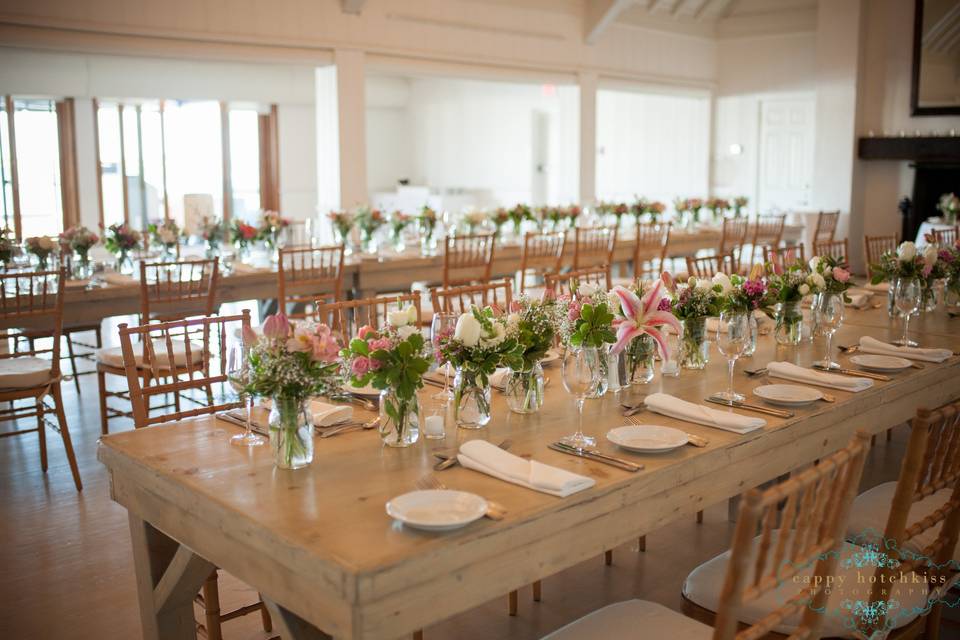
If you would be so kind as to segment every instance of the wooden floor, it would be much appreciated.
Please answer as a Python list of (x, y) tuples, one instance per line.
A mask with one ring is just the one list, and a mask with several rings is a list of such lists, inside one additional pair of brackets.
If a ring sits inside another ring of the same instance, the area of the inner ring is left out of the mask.
[[(139, 639), (140, 634), (126, 511), (109, 499), (108, 476), (96, 459), (99, 417), (95, 376), (82, 376), (82, 395), (78, 397), (71, 382), (63, 385), (67, 416), (73, 436), (85, 490), (76, 493), (58, 435), (49, 432), (50, 468), (45, 475), (40, 469), (37, 439), (34, 434), (0, 440), (0, 635), (4, 639)], [(545, 580), (542, 603), (532, 603), (529, 587), (520, 593), (520, 615), (512, 618), (506, 615), (506, 596), (425, 630), (427, 640), (446, 638), (461, 640), (532, 640), (608, 603), (631, 598), (649, 599), (679, 610), (681, 582), (692, 568), (727, 548), (732, 531), (725, 503), (708, 508), (702, 525), (685, 518), (648, 536), (647, 553), (639, 553), (635, 543), (616, 549), (613, 566), (606, 567), (600, 557)], [(889, 444), (878, 438), (878, 446), (870, 453), (863, 488), (896, 479), (908, 432), (901, 426)], [(267, 637), (259, 629), (259, 615), (226, 623), (223, 633), (228, 640), (244, 640)], [(220, 585), (224, 605), (252, 603), (256, 595), (227, 576)], [(945, 628), (944, 638), (960, 637)], [(118, 422), (116, 429), (133, 428)]]

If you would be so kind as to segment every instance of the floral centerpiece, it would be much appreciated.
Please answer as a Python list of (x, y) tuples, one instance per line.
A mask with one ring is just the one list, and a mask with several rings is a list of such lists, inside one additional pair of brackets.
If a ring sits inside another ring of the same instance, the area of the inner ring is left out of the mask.
[(947, 193), (940, 196), (937, 207), (947, 224), (955, 224), (960, 210), (960, 197), (953, 193)]
[(266, 317), (261, 336), (249, 330), (244, 336), (244, 342), (248, 346), (249, 380), (244, 392), (272, 400), (269, 421), (269, 437), (276, 467), (296, 470), (311, 463), (313, 456), (313, 423), (306, 403), (311, 396), (328, 393), (335, 388), (339, 379), (340, 364), (338, 360), (339, 344), (326, 325), (300, 321), (294, 326), (283, 313)]
[(634, 217), (635, 224), (640, 224), (642, 216), (647, 213), (649, 202), (644, 198), (640, 197), (636, 197), (634, 202), (630, 206), (630, 212)]
[(614, 315), (612, 309), (619, 305), (619, 301), (601, 288), (590, 283), (573, 283), (573, 296), (565, 294), (557, 298), (553, 303), (555, 307), (555, 323), (562, 342), (567, 348), (594, 350), (601, 370), (597, 388), (587, 396), (593, 398), (600, 397), (606, 393), (612, 382), (619, 386), (618, 364), (619, 356), (609, 352), (608, 347), (617, 341), (613, 328)]
[(533, 220), (533, 213), (530, 207), (524, 204), (520, 203), (508, 210), (508, 216), (513, 225), (514, 236), (518, 238), (522, 237), (521, 231), (523, 222), (527, 220)]
[(345, 246), (349, 244), (349, 240), (350, 232), (353, 226), (353, 215), (347, 211), (330, 211), (327, 215), (333, 229), (336, 242)]
[(715, 198), (709, 198), (703, 205), (710, 210), (715, 221), (724, 217), (726, 211), (730, 208), (730, 204), (726, 199), (713, 197)]
[(607, 205), (607, 213), (613, 216), (614, 220), (614, 226), (619, 228), (623, 217), (630, 213), (630, 206), (625, 203), (611, 203)]
[(538, 208), (538, 215), (541, 230), (548, 231), (559, 230), (565, 217), (565, 208), (557, 206), (546, 206)]
[(494, 227), (496, 237), (500, 237), (503, 226), (511, 219), (506, 208), (499, 207), (490, 215), (490, 220)]
[(823, 279), (823, 284), (820, 288), (820, 293), (843, 296), (845, 302), (850, 302), (849, 297), (844, 294), (851, 286), (850, 279), (851, 275), (849, 267), (845, 260), (839, 259), (833, 256), (815, 256), (809, 262), (811, 274), (819, 274)]
[(700, 221), (700, 211), (704, 205), (704, 200), (697, 198), (689, 198), (686, 202), (688, 211), (690, 212), (690, 216), (691, 224), (698, 224)]
[(543, 393), (544, 379), (542, 367), (540, 363), (553, 343), (555, 333), (554, 316), (551, 303), (532, 299), (526, 296), (522, 296), (510, 304), (510, 312), (506, 319), (507, 335), (513, 337), (522, 349), (518, 368), (511, 368), (504, 387), (505, 397), (509, 408), (516, 413), (534, 413), (543, 405)]
[(488, 218), (487, 212), (476, 210), (466, 212), (463, 216), (463, 221), (467, 229), (467, 234), (473, 234), (485, 224)]
[(99, 236), (94, 232), (83, 226), (78, 225), (70, 228), (60, 234), (60, 239), (62, 244), (70, 249), (78, 258), (77, 264), (74, 269), (74, 275), (79, 278), (89, 278), (92, 274), (92, 268), (90, 264), (89, 253), (90, 249), (99, 242)]
[(212, 258), (216, 256), (224, 235), (224, 225), (222, 220), (213, 216), (204, 216), (200, 222), (199, 227), (199, 234), (206, 246), (206, 254), (208, 258)]
[(733, 199), (732, 204), (733, 211), (735, 219), (741, 217), (742, 211), (747, 205), (749, 200), (746, 196), (738, 196)]
[(257, 238), (259, 234), (258, 229), (238, 218), (235, 218), (231, 221), (229, 233), (231, 242), (236, 248), (238, 253), (241, 258), (245, 257), (249, 252), (250, 248)]
[(417, 328), (417, 311), (412, 305), (389, 313), (387, 325), (382, 329), (376, 330), (369, 326), (362, 327), (355, 338), (340, 353), (349, 371), (351, 385), (360, 388), (371, 385), (380, 391), (380, 418), (379, 431), (384, 443), (393, 447), (404, 447), (415, 443), (419, 437), (419, 407), (417, 392), (423, 386), (422, 377), (429, 367), (430, 361), (424, 354), (424, 338)]
[(271, 252), (271, 259), (274, 263), (279, 261), (279, 250), (281, 247), (281, 240), (283, 232), (290, 224), (290, 219), (282, 216), (278, 212), (266, 210), (261, 212), (257, 238), (262, 241)]
[(405, 249), (404, 232), (414, 220), (411, 216), (399, 210), (396, 210), (389, 215), (389, 222), (390, 236), (395, 251), (399, 253)]
[(107, 228), (104, 235), (104, 247), (116, 257), (116, 272), (125, 273), (132, 268), (129, 257), (129, 252), (141, 248), (142, 235), (137, 231), (124, 224), (117, 223)]
[(38, 262), (38, 270), (43, 271), (47, 269), (49, 257), (56, 252), (57, 246), (57, 242), (51, 238), (46, 236), (38, 236), (25, 239), (25, 245), (27, 253), (36, 257)]
[(509, 336), (506, 319), (502, 316), (495, 316), (491, 307), (475, 308), (459, 317), (453, 334), (440, 337), (437, 347), (441, 358), (456, 368), (453, 395), (454, 416), (459, 427), (472, 429), (483, 428), (490, 421), (490, 394), (489, 377), (498, 367), (505, 366), (514, 369), (522, 369), (524, 347), (517, 341), (516, 334)]
[(678, 224), (687, 224), (688, 226), (692, 225), (692, 222), (688, 216), (689, 210), (688, 202), (686, 199), (676, 198), (673, 203), (674, 209), (676, 213)]
[(725, 295), (729, 293), (730, 282), (728, 277), (723, 274), (717, 274), (713, 280), (690, 278), (686, 283), (673, 286), (668, 281), (668, 289), (673, 289), (671, 298), (660, 301), (660, 310), (671, 312), (681, 322), (680, 345), (680, 364), (684, 369), (704, 369), (709, 360), (708, 344), (706, 340), (706, 318), (713, 316), (718, 316), (723, 307)]
[(945, 301), (948, 306), (953, 307), (960, 306), (960, 244), (956, 244), (946, 247), (940, 247), (938, 251), (939, 262), (942, 266), (943, 273), (946, 280)]
[(376, 232), (386, 223), (386, 219), (382, 211), (368, 207), (360, 207), (355, 214), (355, 221), (360, 231), (361, 243), (361, 249), (364, 253), (373, 254), (377, 253)]
[(667, 206), (663, 202), (657, 201), (648, 203), (646, 210), (649, 215), (650, 221), (652, 223), (657, 223), (665, 211)]
[(758, 310), (773, 318), (774, 313), (770, 303), (767, 286), (767, 282), (763, 279), (764, 267), (757, 263), (746, 278), (735, 274), (730, 276), (731, 287), (724, 300), (724, 310), (731, 312), (749, 314), (748, 323), (750, 327), (750, 339), (743, 353), (744, 356), (751, 356), (756, 352), (758, 329), (755, 313)]
[(775, 336), (778, 343), (786, 345), (797, 345), (801, 341), (803, 317), (800, 304), (805, 296), (818, 293), (825, 287), (825, 279), (822, 274), (812, 272), (800, 261), (782, 270), (778, 267), (768, 273), (768, 303), (776, 305), (775, 318), (776, 323)]
[(652, 380), (654, 373), (654, 355), (658, 348), (663, 361), (669, 360), (669, 351), (666, 340), (661, 331), (661, 326), (671, 326), (679, 333), (681, 329), (679, 322), (669, 310), (660, 308), (660, 302), (666, 298), (662, 280), (658, 280), (645, 292), (640, 288), (631, 290), (622, 286), (614, 287), (612, 292), (619, 302), (615, 319), (612, 324), (616, 330), (617, 340), (611, 349), (613, 355), (624, 353), (624, 382), (628, 384), (646, 384)]
[(165, 260), (173, 260), (176, 256), (176, 248), (178, 244), (180, 236), (180, 229), (176, 222), (172, 219), (168, 219), (159, 224), (155, 223), (148, 225), (148, 232), (151, 243), (162, 250), (162, 254), (161, 258)]
[(563, 209), (563, 215), (567, 222), (567, 226), (571, 228), (575, 227), (577, 220), (582, 213), (582, 210), (580, 206), (573, 204)]
[(896, 252), (888, 252), (882, 255), (878, 263), (871, 265), (872, 278), (871, 283), (876, 284), (886, 281), (890, 283), (888, 295), (888, 311), (892, 317), (894, 313), (894, 300), (897, 281), (901, 279), (918, 279), (921, 283), (923, 300), (921, 308), (935, 308), (934, 281), (945, 276), (945, 265), (940, 263), (938, 246), (928, 245), (921, 253), (913, 242), (906, 241), (900, 244)]
[(421, 245), (421, 252), (424, 256), (432, 254), (436, 247), (436, 242), (434, 235), (438, 219), (436, 211), (424, 204), (417, 219)]
[(5, 266), (11, 262), (16, 245), (15, 241), (12, 237), (12, 233), (10, 229), (2, 229), (0, 232), (0, 261)]

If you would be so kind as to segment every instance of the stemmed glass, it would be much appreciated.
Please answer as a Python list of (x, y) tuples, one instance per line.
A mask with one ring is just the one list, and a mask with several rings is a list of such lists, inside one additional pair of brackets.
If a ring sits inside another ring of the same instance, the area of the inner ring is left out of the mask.
[(230, 347), (227, 360), (227, 377), (231, 386), (244, 402), (246, 411), (245, 433), (235, 435), (230, 439), (231, 444), (241, 446), (259, 446), (267, 443), (267, 438), (252, 431), (251, 423), (252, 419), (252, 409), (253, 399), (251, 395), (245, 392), (245, 388), (250, 380), (250, 372), (246, 349), (242, 343), (237, 343)]
[(593, 447), (596, 443), (596, 438), (584, 435), (582, 428), (583, 407), (585, 399), (599, 384), (601, 377), (601, 355), (596, 347), (582, 347), (578, 348), (568, 348), (564, 355), (562, 363), (562, 378), (564, 387), (576, 400), (578, 411), (577, 433), (561, 438), (562, 443), (578, 448)]
[[(454, 333), (458, 317), (456, 313), (442, 312), (438, 312), (434, 314), (431, 325), (431, 340), (435, 353), (439, 348), (439, 344), (442, 338)], [(444, 372), (444, 389), (434, 395), (433, 399), (448, 402), (452, 397), (452, 393), (449, 388), (449, 363), (443, 362), (442, 364)]]
[(903, 315), (903, 337), (893, 344), (915, 347), (919, 345), (915, 341), (911, 341), (908, 336), (908, 331), (910, 316), (919, 310), (922, 294), (921, 282), (919, 278), (908, 278), (902, 277), (897, 280), (894, 298), (896, 308)]
[(744, 353), (751, 338), (751, 332), (748, 313), (740, 311), (722, 311), (719, 317), (717, 336), (717, 345), (720, 352), (727, 358), (728, 370), (728, 387), (727, 391), (714, 394), (713, 396), (729, 403), (745, 401), (745, 396), (734, 391), (734, 372), (736, 360)]
[(816, 364), (827, 369), (838, 368), (839, 364), (832, 362), (832, 337), (841, 324), (844, 316), (844, 308), (843, 295), (823, 293), (814, 309), (815, 323), (821, 335), (826, 337), (826, 350), (824, 358)]

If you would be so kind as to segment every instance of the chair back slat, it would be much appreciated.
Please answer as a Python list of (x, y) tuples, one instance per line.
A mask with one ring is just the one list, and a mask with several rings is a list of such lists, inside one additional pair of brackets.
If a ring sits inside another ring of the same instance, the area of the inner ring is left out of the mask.
[[(334, 301), (342, 299), (342, 289), (344, 254), (344, 245), (328, 245), (317, 247), (297, 247), (279, 250), (278, 273), (278, 297), (279, 309), (292, 318), (307, 318), (313, 313), (311, 308), (318, 298), (325, 296)], [(302, 312), (298, 307), (303, 304)]]
[(871, 265), (878, 264), (882, 256), (887, 253), (892, 253), (896, 251), (899, 244), (899, 240), (897, 234), (873, 236), (866, 235), (864, 238), (864, 245), (868, 276), (873, 276), (872, 272)]
[(651, 278), (659, 277), (660, 273), (664, 270), (664, 266), (668, 253), (670, 235), (672, 223), (637, 223), (636, 228), (636, 241), (633, 258), (634, 264), (634, 279)]
[(768, 263), (781, 272), (798, 262), (806, 263), (805, 251), (803, 243), (784, 247), (765, 246), (763, 252), (764, 258), (764, 262)]
[(732, 253), (717, 253), (717, 254), (694, 257), (690, 255), (686, 257), (688, 275), (703, 279), (708, 279), (719, 273), (733, 274), (737, 272), (737, 261)]
[(419, 293), (405, 294), (335, 302), (316, 301), (316, 320), (330, 327), (332, 332), (344, 340), (355, 336), (360, 327), (367, 325), (377, 329), (385, 325), (389, 311), (413, 305), (417, 315), (417, 326), (420, 326), (422, 318), (421, 297)]
[(820, 211), (818, 216), (813, 239), (814, 243), (823, 242), (829, 242), (834, 240), (835, 234), (837, 228), (840, 215), (840, 211), (830, 212), (826, 212)]
[(521, 256), (519, 289), (521, 294), (525, 292), (528, 276), (535, 278), (544, 276), (549, 273), (559, 272), (562, 262), (566, 236), (566, 232), (561, 231), (557, 232), (527, 232), (524, 236), (524, 242)]
[(602, 287), (606, 292), (612, 288), (611, 269), (609, 265), (599, 267), (580, 269), (557, 274), (548, 274), (545, 278), (545, 296), (549, 298), (566, 294), (571, 296), (575, 294), (579, 286), (586, 283)]
[(490, 306), (506, 311), (512, 301), (512, 281), (509, 277), (501, 281), (496, 281), (486, 284), (446, 288), (435, 288), (431, 290), (433, 312), (454, 313), (467, 313), (473, 306), (480, 307)]
[(617, 233), (617, 227), (597, 226), (593, 227), (578, 227), (574, 229), (574, 242), (573, 269), (576, 270), (589, 267), (594, 267), (611, 264), (613, 260), (613, 253), (616, 245)]
[(442, 283), (444, 288), (454, 286), (485, 282), (490, 279), (495, 243), (495, 232), (490, 232), (456, 236), (449, 236), (445, 239), (444, 252), (444, 267)]
[(140, 287), (141, 323), (146, 323), (152, 320), (169, 321), (194, 316), (207, 316), (213, 313), (219, 276), (218, 262), (215, 258), (208, 260), (189, 260), (168, 262), (140, 263)]
[[(0, 349), (0, 359), (50, 354), (52, 379), (60, 376), (60, 339), (63, 321), (63, 299), (66, 276), (66, 270), (62, 267), (55, 271), (27, 271), (0, 273), (0, 325), (4, 339), (14, 341), (14, 349)], [(47, 332), (52, 339), (52, 347), (32, 346), (27, 350), (20, 348), (19, 343), (24, 330)]]
[(847, 239), (839, 240), (825, 242), (816, 242), (814, 246), (814, 255), (822, 257), (831, 257), (836, 259), (841, 262), (849, 262), (849, 248)]
[(944, 229), (933, 229), (933, 235), (934, 243), (941, 247), (950, 247), (955, 245), (960, 235), (960, 226), (953, 226), (955, 227)]

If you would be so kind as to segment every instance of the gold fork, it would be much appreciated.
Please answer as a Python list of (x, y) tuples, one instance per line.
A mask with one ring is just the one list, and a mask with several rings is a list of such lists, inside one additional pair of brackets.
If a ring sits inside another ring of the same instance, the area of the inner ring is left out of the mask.
[[(448, 487), (432, 473), (430, 473), (418, 479), (415, 483), (416, 488), (422, 490), (448, 490)], [(505, 508), (501, 505), (487, 499), (487, 509), (485, 513), (486, 517), (492, 520), (502, 520), (506, 514)]]
[[(706, 447), (709, 443), (708, 439), (690, 433), (686, 433), (689, 445), (700, 448)], [(631, 424), (637, 426), (644, 424), (640, 419), (633, 416), (626, 416), (627, 421)]]

